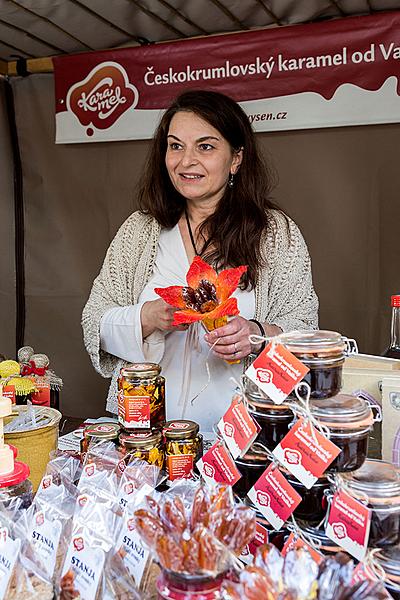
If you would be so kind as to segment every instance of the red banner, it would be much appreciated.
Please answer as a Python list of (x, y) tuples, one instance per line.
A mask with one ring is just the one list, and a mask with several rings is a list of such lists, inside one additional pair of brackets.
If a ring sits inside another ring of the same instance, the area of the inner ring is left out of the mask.
[(208, 89), (222, 92), (236, 99), (247, 113), (255, 131), (281, 130), (395, 122), (399, 122), (400, 11), (363, 17), (353, 17), (321, 23), (283, 27), (138, 47), (58, 57), (54, 58), (56, 105), (56, 141), (60, 143), (133, 139), (151, 138), (162, 112), (180, 92), (191, 89)]

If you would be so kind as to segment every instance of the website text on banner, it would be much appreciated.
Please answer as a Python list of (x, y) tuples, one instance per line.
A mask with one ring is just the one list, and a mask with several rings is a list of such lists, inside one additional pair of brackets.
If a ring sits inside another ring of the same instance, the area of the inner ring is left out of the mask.
[(229, 95), (242, 105), (256, 131), (265, 131), (395, 122), (400, 120), (399, 100), (400, 31), (400, 12), (349, 18), (327, 22), (209, 37), (148, 46), (55, 57), (56, 139), (58, 143), (144, 139), (152, 137), (161, 113), (178, 94), (187, 89), (211, 89)]

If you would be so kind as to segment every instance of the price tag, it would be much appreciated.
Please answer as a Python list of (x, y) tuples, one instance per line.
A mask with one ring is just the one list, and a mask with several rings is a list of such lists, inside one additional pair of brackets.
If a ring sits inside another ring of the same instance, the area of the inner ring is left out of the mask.
[(275, 465), (270, 465), (250, 490), (248, 496), (273, 527), (274, 529), (279, 530), (301, 501), (302, 497), (298, 494)]
[(297, 383), (301, 381), (309, 370), (304, 364), (300, 362), (297, 358), (282, 345), (270, 342), (267, 346), (254, 361), (246, 371), (246, 375), (264, 392), (277, 404), (281, 404), (293, 390)]
[(326, 529), (326, 535), (350, 554), (360, 561), (364, 558), (366, 552), (369, 535), (371, 512), (367, 507), (342, 490), (336, 493), (333, 497), (329, 513), (328, 522)]
[(220, 483), (233, 486), (241, 477), (241, 475), (236, 466), (231, 456), (222, 442), (218, 441), (203, 455), (203, 457), (198, 461), (197, 466), (201, 474), (207, 483)]
[(314, 484), (323, 474), (331, 463), (341, 451), (340, 449), (323, 435), (306, 419), (299, 419), (299, 420), (273, 451), (274, 456), (309, 490)]
[(257, 548), (269, 542), (269, 533), (267, 529), (260, 524), (261, 523), (256, 522), (256, 530), (254, 538), (250, 542), (243, 550), (239, 558), (246, 564), (252, 564), (254, 555), (255, 555)]
[(151, 559), (150, 555), (150, 551), (143, 546), (141, 539), (135, 528), (134, 519), (126, 513), (117, 545), (123, 558), (126, 567), (134, 579), (137, 586), (140, 587), (144, 572)]
[(234, 459), (244, 455), (258, 435), (261, 428), (250, 415), (245, 405), (239, 396), (235, 396), (230, 406), (219, 422), (217, 426), (226, 444)]
[(281, 552), (282, 556), (286, 556), (289, 551), (293, 549), (304, 548), (308, 551), (314, 560), (319, 564), (323, 561), (324, 557), (321, 553), (314, 548), (314, 547), (307, 543), (299, 537), (298, 537), (292, 532), (287, 540), (284, 545)]

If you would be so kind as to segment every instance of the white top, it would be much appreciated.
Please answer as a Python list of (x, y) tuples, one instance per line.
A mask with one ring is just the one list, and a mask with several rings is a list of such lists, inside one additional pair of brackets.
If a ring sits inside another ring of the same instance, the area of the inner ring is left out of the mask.
[[(158, 330), (143, 340), (140, 316), (141, 308), (146, 301), (158, 299), (153, 288), (175, 285), (186, 286), (186, 273), (190, 267), (178, 225), (171, 229), (163, 229), (160, 235), (153, 274), (140, 295), (138, 304), (129, 306), (112, 308), (103, 315), (100, 328), (101, 348), (107, 352), (129, 362), (156, 362), (162, 366), (162, 374), (166, 379), (166, 399), (167, 419), (187, 418), (196, 421), (204, 434), (211, 434), (213, 427), (219, 420), (229, 406), (236, 384), (229, 379), (233, 376), (238, 382), (242, 373), (242, 364), (228, 364), (214, 355), (203, 338), (205, 332), (201, 324), (192, 324), (187, 331), (162, 332)], [(247, 319), (255, 317), (255, 291), (248, 292), (239, 289), (232, 295), (237, 298), (240, 314)], [(209, 367), (210, 381), (208, 384), (207, 362)]]

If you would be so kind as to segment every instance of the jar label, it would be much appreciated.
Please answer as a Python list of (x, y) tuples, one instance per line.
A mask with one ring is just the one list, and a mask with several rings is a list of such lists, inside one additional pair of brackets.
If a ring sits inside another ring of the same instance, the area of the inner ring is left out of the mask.
[(360, 561), (364, 558), (367, 547), (369, 535), (371, 516), (371, 512), (369, 508), (342, 490), (334, 494), (329, 512), (328, 521), (326, 528), (326, 535), (350, 554)]
[(86, 600), (95, 600), (99, 583), (103, 570), (105, 559), (105, 552), (99, 547), (95, 548), (91, 547), (87, 539), (84, 535), (74, 535), (69, 545), (65, 562), (63, 568), (62, 577), (70, 570), (74, 576), (73, 585), (75, 590)]
[(35, 385), (37, 389), (37, 392), (32, 393), (31, 398), (32, 404), (36, 405), (45, 406), (50, 406), (50, 384), (46, 382), (40, 382), (35, 381)]
[(319, 565), (323, 561), (324, 557), (315, 547), (310, 544), (306, 543), (303, 539), (299, 537), (292, 532), (289, 536), (283, 547), (281, 551), (282, 556), (286, 556), (289, 551), (294, 549), (305, 548)]
[(168, 477), (169, 481), (173, 481), (177, 479), (190, 478), (193, 472), (194, 462), (194, 456), (191, 454), (180, 454), (178, 455), (173, 455), (167, 456), (167, 465)]
[(230, 406), (219, 422), (217, 426), (226, 444), (234, 459), (244, 456), (251, 445), (258, 435), (261, 428), (251, 416), (245, 405), (242, 401), (239, 396), (235, 396)]
[(136, 396), (124, 395), (121, 390), (118, 395), (118, 417), (119, 421), (124, 427), (131, 428), (150, 428), (151, 424), (150, 419), (150, 412), (151, 396)]
[(290, 430), (273, 451), (274, 455), (285, 468), (291, 472), (307, 489), (310, 489), (314, 484), (323, 474), (336, 457), (342, 450), (318, 431), (308, 420), (301, 418)]
[(5, 600), (8, 587), (20, 552), (21, 540), (17, 539), (15, 540), (9, 537), (7, 528), (3, 526), (0, 530), (0, 600)]
[(6, 385), (8, 386), (3, 386), (2, 391), (2, 396), (10, 399), (13, 405), (16, 403), (16, 399), (15, 386), (13, 385)]
[(252, 500), (253, 504), (257, 507), (274, 529), (279, 530), (300, 503), (302, 499), (300, 495), (296, 492), (276, 466), (272, 464), (265, 471), (248, 493), (248, 497)]
[(232, 457), (225, 446), (221, 441), (217, 441), (203, 456), (197, 463), (198, 468), (205, 481), (212, 484), (216, 482), (233, 486), (241, 478), (241, 474), (237, 468)]
[(309, 370), (309, 369), (281, 344), (270, 342), (250, 366), (245, 373), (259, 388), (277, 404), (281, 404), (293, 390), (297, 384), (302, 380)]
[(116, 546), (123, 559), (124, 564), (134, 579), (137, 586), (139, 587), (141, 583), (145, 569), (149, 562), (150, 558), (150, 550), (145, 548), (138, 533), (135, 528), (133, 517), (127, 513), (124, 519), (120, 535)]
[(260, 523), (256, 522), (256, 530), (254, 538), (250, 542), (243, 550), (239, 558), (246, 564), (252, 564), (254, 556), (258, 547), (268, 543), (269, 539), (269, 533), (267, 529), (263, 526)]
[(31, 536), (32, 544), (44, 567), (48, 575), (53, 578), (54, 569), (55, 569), (57, 554), (62, 528), (61, 522), (53, 520), (47, 518), (43, 511), (40, 511), (35, 514), (32, 525), (31, 532)]

